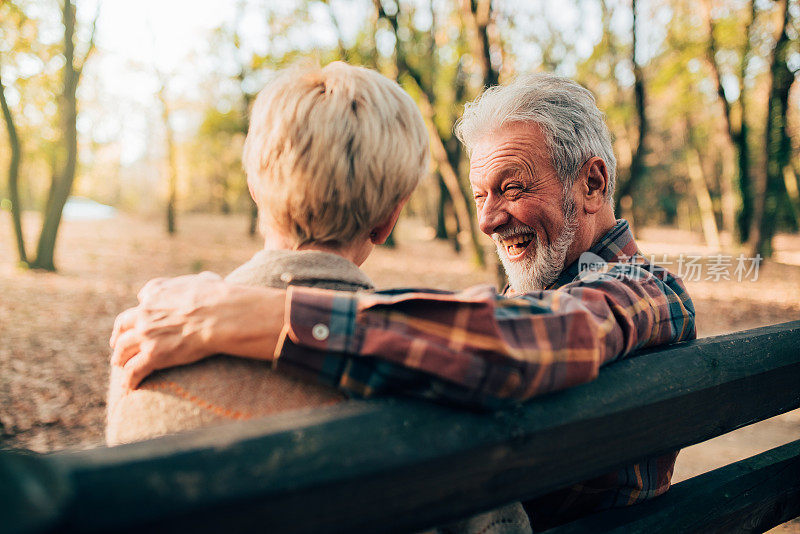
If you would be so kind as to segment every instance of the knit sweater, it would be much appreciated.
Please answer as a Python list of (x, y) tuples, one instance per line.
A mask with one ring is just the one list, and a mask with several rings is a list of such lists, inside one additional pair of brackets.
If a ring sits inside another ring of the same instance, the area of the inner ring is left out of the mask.
[[(217, 355), (190, 365), (158, 371), (146, 379), (136, 390), (125, 392), (119, 384), (121, 374), (118, 367), (112, 368), (107, 413), (106, 440), (109, 445), (138, 441), (194, 428), (270, 415), (288, 410), (328, 405), (346, 399), (343, 394), (332, 388), (306, 381), (273, 371), (270, 362), (250, 360), (224, 355)], [(335, 254), (313, 251), (262, 250), (225, 278), (231, 284), (285, 288), (290, 284), (348, 291), (368, 290), (374, 288), (370, 279), (351, 262)]]

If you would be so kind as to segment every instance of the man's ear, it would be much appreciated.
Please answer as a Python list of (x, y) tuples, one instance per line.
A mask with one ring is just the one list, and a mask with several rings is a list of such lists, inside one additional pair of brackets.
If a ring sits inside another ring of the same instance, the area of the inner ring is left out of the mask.
[(390, 214), (386, 217), (384, 221), (380, 223), (371, 230), (369, 237), (371, 242), (375, 245), (381, 245), (387, 240), (393, 229), (408, 198), (408, 197), (400, 201)]
[(596, 156), (589, 159), (583, 166), (579, 175), (580, 193), (583, 198), (584, 210), (591, 214), (597, 213), (603, 206), (607, 202), (606, 197), (608, 186), (608, 172), (604, 161), (599, 157)]

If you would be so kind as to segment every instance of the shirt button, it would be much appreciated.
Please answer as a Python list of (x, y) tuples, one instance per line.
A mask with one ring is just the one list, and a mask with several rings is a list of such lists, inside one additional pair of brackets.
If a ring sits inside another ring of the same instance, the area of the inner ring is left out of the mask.
[(280, 280), (287, 284), (291, 282), (293, 279), (291, 273), (285, 272), (280, 275)]
[(322, 341), (328, 338), (330, 333), (329, 328), (325, 325), (320, 323), (315, 325), (312, 329), (312, 335), (317, 341)]

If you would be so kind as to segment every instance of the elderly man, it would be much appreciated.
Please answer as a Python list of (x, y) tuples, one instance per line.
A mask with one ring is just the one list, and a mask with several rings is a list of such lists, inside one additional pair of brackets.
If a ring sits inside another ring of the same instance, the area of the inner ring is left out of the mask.
[[(273, 361), (274, 368), (299, 370), (354, 395), (368, 396), (395, 391), (468, 405), (495, 407), (594, 380), (601, 366), (627, 356), (639, 348), (695, 338), (694, 307), (680, 279), (648, 262), (640, 253), (626, 221), (614, 219), (612, 199), (616, 164), (607, 127), (591, 93), (568, 79), (546, 74), (521, 76), (509, 85), (491, 88), (466, 108), (456, 132), (470, 153), (470, 179), (482, 231), (493, 238), (509, 277), (510, 291), (502, 297), (484, 286), (459, 293), (393, 292), (359, 295), (290, 286), (287, 291), (231, 286), (207, 275), (152, 281), (139, 293), (140, 305), (120, 314), (112, 337), (113, 363), (122, 367), (130, 388), (154, 370), (192, 362), (218, 352)], [(667, 491), (676, 454), (650, 459), (524, 504), (536, 528), (551, 526), (600, 509), (633, 504)], [(597, 262), (589, 276), (579, 270), (581, 254), (588, 253)]]

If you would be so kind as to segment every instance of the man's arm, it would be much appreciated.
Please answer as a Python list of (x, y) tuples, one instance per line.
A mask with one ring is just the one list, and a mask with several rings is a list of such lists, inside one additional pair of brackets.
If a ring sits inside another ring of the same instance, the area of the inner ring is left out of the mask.
[(611, 263), (607, 271), (554, 290), (536, 292), (516, 298), (498, 297), (490, 287), (478, 288), (456, 294), (410, 294), (357, 296), (292, 287), (287, 299), (288, 308), (284, 334), (276, 352), (275, 366), (300, 369), (322, 381), (362, 396), (398, 391), (470, 405), (496, 407), (593, 380), (602, 365), (628, 355), (639, 348), (695, 338), (694, 308), (681, 282), (662, 270), (657, 277), (639, 266)]
[[(156, 282), (142, 289), (140, 306), (124, 313), (115, 330), (115, 359), (119, 364), (138, 351), (128, 382), (132, 386), (154, 369), (190, 362), (217, 351), (269, 360), (275, 352), (275, 366), (312, 373), (317, 379), (361, 396), (391, 392), (402, 392), (468, 404), (494, 407), (593, 380), (602, 364), (624, 356), (641, 347), (694, 338), (694, 309), (681, 283), (667, 273), (657, 276), (637, 266), (611, 264), (607, 272), (553, 291), (542, 291), (515, 298), (501, 298), (488, 287), (453, 293), (350, 294), (294, 287), (285, 299), (282, 291), (218, 286), (222, 282), (202, 281), (194, 277)], [(130, 324), (138, 325), (133, 335), (121, 334)], [(174, 307), (173, 303), (191, 301), (193, 305)], [(282, 324), (280, 339), (275, 335)]]

